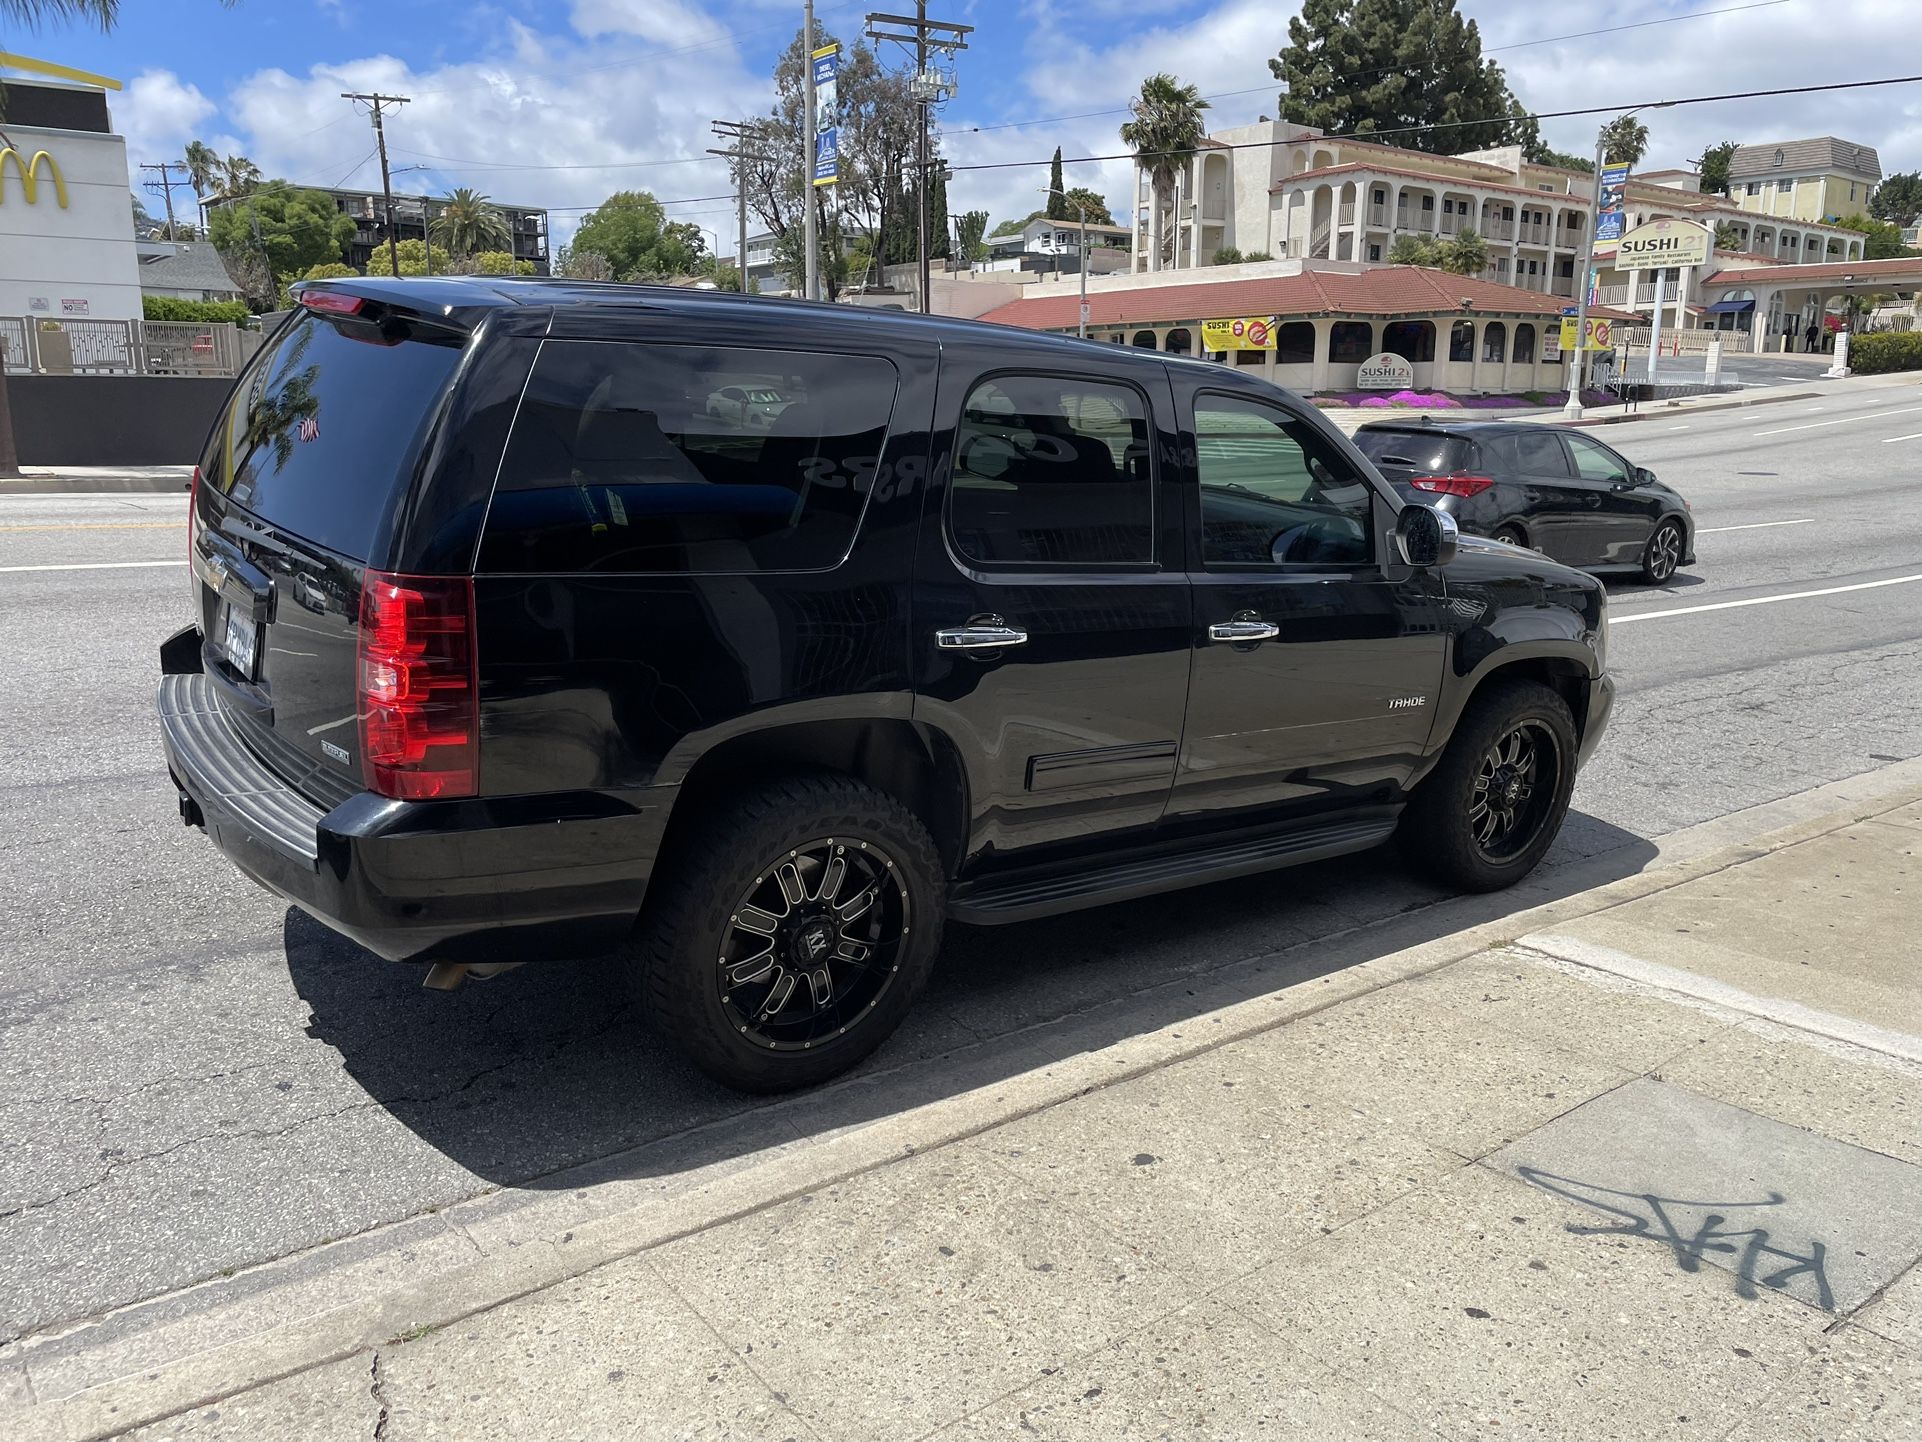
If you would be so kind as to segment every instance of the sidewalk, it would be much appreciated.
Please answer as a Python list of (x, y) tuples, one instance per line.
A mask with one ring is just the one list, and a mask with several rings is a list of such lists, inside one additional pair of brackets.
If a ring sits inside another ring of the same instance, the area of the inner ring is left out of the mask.
[[(1417, 947), (1346, 966), (1339, 938), (1310, 959), (1266, 958), (1270, 989), (1214, 1011), (1177, 1007), (1121, 1040), (970, 1094), (901, 1095), (830, 1143), (867, 1152), (798, 1192), (755, 1184), (764, 1160), (713, 1180), (705, 1209), (612, 1260), (543, 1285), (563, 1252), (608, 1246), (599, 1198), (624, 1186), (661, 1189), (663, 1172), (546, 1197), (579, 1219), (547, 1241), (511, 1211), (461, 1224), (505, 1301), (477, 1306), (459, 1284), (388, 1285), (369, 1341), (236, 1396), (218, 1346), (200, 1355), (206, 1405), (128, 1434), (143, 1439), (578, 1437), (1898, 1438), (1922, 1433), (1922, 985), (1912, 962), (1922, 839), (1922, 762), (1823, 788), (1824, 811), (1773, 811), (1766, 836), (1718, 822), (1644, 872)], [(154, 1412), (168, 1361), (130, 1361), (191, 1307), (190, 1295), (155, 1311), (120, 1380), (84, 1387), (87, 1361), (56, 1338), (0, 1359), (0, 1411), (9, 1437), (97, 1437)], [(263, 1324), (297, 1332), (308, 1323), (284, 1298)], [(856, 1085), (794, 1103), (844, 1106)], [(772, 1126), (769, 1156), (802, 1131)]]

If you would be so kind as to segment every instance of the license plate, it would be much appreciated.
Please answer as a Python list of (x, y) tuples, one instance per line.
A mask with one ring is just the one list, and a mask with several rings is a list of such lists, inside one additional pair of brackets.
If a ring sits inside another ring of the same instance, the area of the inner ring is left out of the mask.
[(222, 645), (231, 665), (244, 677), (251, 680), (255, 674), (258, 628), (250, 617), (229, 606), (226, 611)]

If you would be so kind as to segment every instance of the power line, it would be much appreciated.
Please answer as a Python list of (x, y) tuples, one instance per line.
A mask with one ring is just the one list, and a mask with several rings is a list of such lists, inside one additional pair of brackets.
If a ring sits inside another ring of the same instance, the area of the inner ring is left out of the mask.
[[(1627, 105), (1613, 104), (1544, 112), (1506, 114), (1449, 122), (1440, 122), (1346, 135), (1322, 135), (1313, 139), (1332, 141), (1346, 140), (1372, 142), (1380, 138), (1491, 124), (1530, 120), (1539, 121), (1602, 114), (1618, 114), (1628, 110), (1675, 107), (1736, 100), (1852, 90), (1922, 82), (1922, 75), (1780, 88), (1641, 102)], [(952, 171), (982, 171), (1051, 165), (1052, 158), (950, 165)], [(1261, 149), (1303, 143), (1304, 138), (1296, 138), (1216, 144), (1213, 148), (1232, 150)], [(1135, 159), (1135, 152), (1129, 151), (1064, 159), (1064, 165)]]
[[(1589, 38), (1643, 28), (1788, 4), (1794, 0), (1753, 0), (1751, 3), (1664, 17), (1483, 48), (1483, 55), (1583, 38)], [(972, 134), (1130, 113), (1130, 106), (1112, 108), (1059, 116), (1012, 121), (983, 126), (967, 126), (944, 130), (943, 134)], [(1204, 94), (1202, 99), (1217, 100), (1275, 91), (1276, 81), (1268, 84)], [(1392, 66), (1362, 71), (1343, 71), (1344, 82), (1385, 74), (1408, 73), (1404, 67)]]
[[(191, 181), (185, 178), (189, 172), (189, 167), (183, 163), (170, 161), (157, 163), (141, 163), (138, 168), (143, 171), (159, 171), (158, 181), (142, 182), (145, 189), (163, 195), (167, 219), (167, 239), (172, 240), (177, 238), (177, 234), (172, 197), (172, 189), (180, 185), (191, 185)], [(182, 173), (183, 179), (176, 181), (171, 179), (171, 172), (176, 170)]]

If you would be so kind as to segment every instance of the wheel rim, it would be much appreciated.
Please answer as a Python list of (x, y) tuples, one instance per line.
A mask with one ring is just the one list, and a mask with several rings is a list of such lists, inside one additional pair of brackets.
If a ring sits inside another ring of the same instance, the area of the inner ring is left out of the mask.
[(729, 916), (716, 974), (722, 1008), (732, 1026), (746, 1039), (772, 1050), (803, 1050), (838, 1039), (874, 1008), (894, 982), (910, 928), (909, 894), (895, 860), (873, 842), (827, 837), (807, 842), (775, 859), (745, 892)]
[(1649, 571), (1657, 581), (1665, 580), (1673, 573), (1679, 561), (1681, 542), (1680, 531), (1671, 523), (1658, 528), (1650, 543)]
[(1544, 723), (1525, 720), (1506, 732), (1486, 751), (1470, 798), (1469, 826), (1478, 850), (1489, 860), (1506, 861), (1527, 850), (1537, 839), (1553, 808), (1561, 771), (1560, 743)]

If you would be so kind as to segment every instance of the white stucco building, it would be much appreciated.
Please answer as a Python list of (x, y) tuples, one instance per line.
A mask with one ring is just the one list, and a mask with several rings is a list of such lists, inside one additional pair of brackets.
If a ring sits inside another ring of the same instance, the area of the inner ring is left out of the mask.
[(8, 79), (0, 151), (0, 316), (70, 320), (132, 320), (142, 316), (142, 289), (133, 225), (128, 158), (124, 138), (112, 132), (105, 91), (98, 87), (49, 81)]

